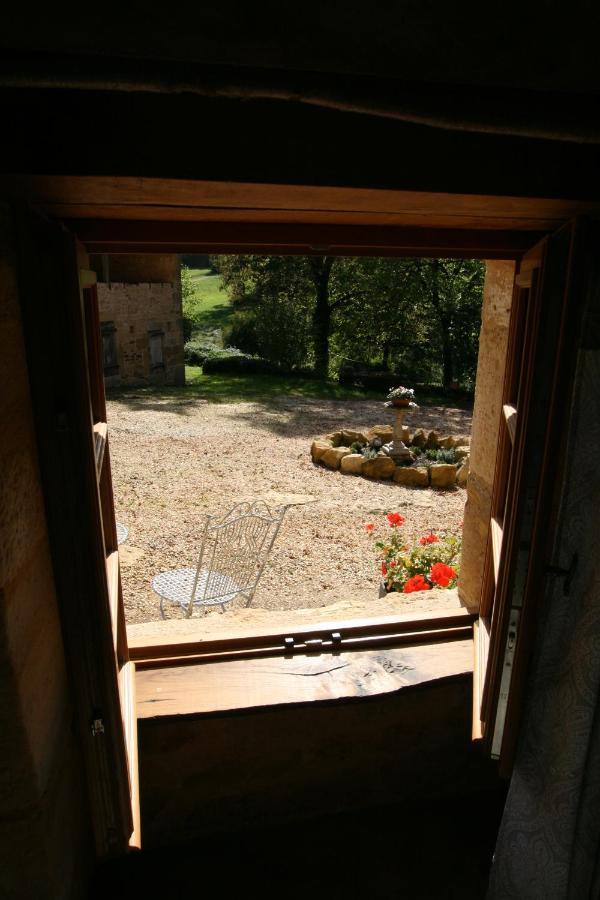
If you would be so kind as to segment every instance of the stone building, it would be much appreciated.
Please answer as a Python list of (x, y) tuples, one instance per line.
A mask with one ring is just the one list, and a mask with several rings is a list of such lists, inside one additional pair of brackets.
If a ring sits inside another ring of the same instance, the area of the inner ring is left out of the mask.
[(179, 255), (97, 255), (91, 257), (91, 266), (96, 271), (105, 382), (107, 387), (153, 384), (182, 385), (185, 381)]

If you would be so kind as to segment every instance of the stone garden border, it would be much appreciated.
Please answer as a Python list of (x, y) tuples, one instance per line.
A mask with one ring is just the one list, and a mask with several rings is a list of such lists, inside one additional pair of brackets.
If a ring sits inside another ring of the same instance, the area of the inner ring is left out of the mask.
[(393, 431), (392, 426), (378, 425), (364, 431), (341, 429), (311, 443), (311, 455), (313, 462), (343, 473), (359, 475), (366, 478), (392, 480), (400, 485), (446, 489), (456, 486), (466, 487), (469, 471), (470, 446), (467, 439), (438, 435), (434, 430), (426, 434), (422, 428), (411, 432), (408, 427), (403, 427), (403, 440), (405, 444), (426, 449), (454, 449), (460, 460), (455, 464), (433, 463), (428, 466), (400, 466), (382, 449), (374, 459), (366, 459), (361, 453), (353, 453), (349, 446), (355, 442), (367, 443), (378, 437), (384, 445), (392, 441)]

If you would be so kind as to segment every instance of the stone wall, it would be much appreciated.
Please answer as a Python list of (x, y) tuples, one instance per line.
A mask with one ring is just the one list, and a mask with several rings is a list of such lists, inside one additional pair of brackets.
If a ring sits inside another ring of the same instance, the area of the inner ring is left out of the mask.
[(147, 283), (157, 284), (164, 283), (174, 283), (179, 281), (180, 257), (175, 254), (93, 254), (89, 256), (90, 268), (95, 271), (99, 282), (110, 284), (111, 282), (132, 284)]
[(105, 366), (106, 386), (154, 384), (179, 385), (185, 384), (184, 345), (180, 286), (178, 278), (174, 281), (166, 283), (98, 283), (98, 299), (103, 341), (109, 344), (112, 340), (116, 357), (116, 365)]
[(82, 896), (92, 860), (91, 828), (87, 813), (80, 749), (71, 727), (73, 718), (40, 479), (19, 302), (12, 220), (8, 208), (0, 206), (0, 415), (3, 425), (0, 449), (0, 898), (58, 900)]
[(486, 261), (486, 268), (472, 429), (470, 462), (463, 532), (463, 548), (460, 579), (458, 587), (461, 601), (470, 608), (478, 607), (480, 598), (484, 557), (490, 520), (491, 498), (495, 467), (498, 438), (502, 412), (502, 397), (515, 266), (513, 261)]

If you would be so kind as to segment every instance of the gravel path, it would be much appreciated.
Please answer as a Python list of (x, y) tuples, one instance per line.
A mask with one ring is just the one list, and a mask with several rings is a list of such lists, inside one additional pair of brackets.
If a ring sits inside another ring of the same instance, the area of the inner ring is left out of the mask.
[[(127, 621), (138, 623), (159, 619), (158, 599), (149, 586), (153, 576), (161, 570), (194, 564), (198, 550), (199, 523), (203, 514), (224, 511), (241, 499), (301, 493), (311, 495), (316, 502), (288, 510), (252, 605), (271, 610), (324, 607), (346, 597), (358, 600), (376, 599), (379, 579), (370, 538), (364, 532), (364, 522), (376, 523), (375, 536), (387, 528), (384, 516), (387, 511), (400, 511), (406, 518), (406, 532), (420, 534), (429, 529), (460, 528), (466, 493), (461, 489), (440, 492), (402, 487), (390, 482), (372, 482), (356, 476), (345, 476), (312, 464), (309, 451), (312, 439), (343, 426), (355, 429), (385, 423), (391, 418), (378, 402), (321, 400), (285, 397), (263, 402), (216, 404), (198, 400), (137, 397), (133, 394), (108, 401), (112, 469), (117, 519), (129, 528), (129, 539), (121, 548), (123, 588)], [(455, 435), (468, 435), (472, 416), (462, 409), (422, 408), (408, 415), (405, 424)]]

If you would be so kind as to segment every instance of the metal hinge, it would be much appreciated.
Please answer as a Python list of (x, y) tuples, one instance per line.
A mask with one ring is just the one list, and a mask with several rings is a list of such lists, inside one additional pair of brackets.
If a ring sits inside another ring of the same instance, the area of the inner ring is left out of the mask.
[(284, 638), (284, 649), (286, 657), (293, 656), (295, 653), (328, 652), (338, 653), (342, 643), (342, 636), (340, 632), (332, 632), (322, 637), (315, 637), (297, 638), (290, 636)]
[(513, 607), (510, 612), (503, 664), (494, 729), (491, 751), (491, 756), (495, 759), (499, 758), (501, 749), (508, 703), (509, 694), (519, 626), (520, 611)]

